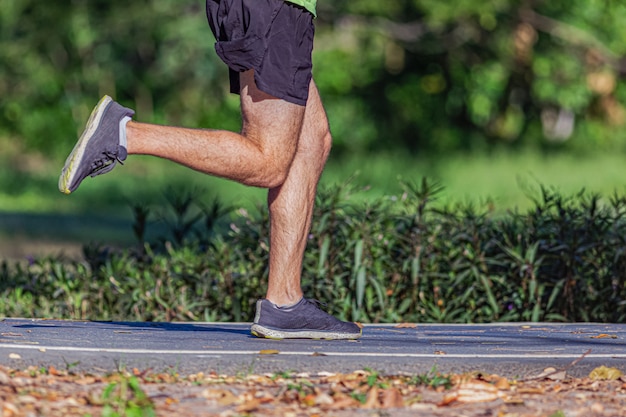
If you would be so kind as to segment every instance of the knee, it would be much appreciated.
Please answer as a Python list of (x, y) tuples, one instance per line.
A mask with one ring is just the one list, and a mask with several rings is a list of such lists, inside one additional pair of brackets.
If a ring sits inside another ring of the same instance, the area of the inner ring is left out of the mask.
[(325, 128), (311, 134), (310, 137), (302, 141), (299, 149), (299, 153), (304, 154), (306, 159), (319, 166), (320, 170), (325, 165), (330, 153), (332, 145), (332, 136), (329, 129)]
[(279, 153), (281, 154), (266, 155), (266, 160), (264, 164), (263, 163), (264, 169), (257, 173), (258, 177), (256, 183), (263, 188), (273, 188), (278, 187), (286, 181), (294, 156), (292, 153), (286, 152)]
[(321, 147), (322, 161), (324, 162), (327, 160), (331, 150), (332, 146), (332, 137), (331, 133), (329, 129), (326, 129), (324, 133), (322, 134)]

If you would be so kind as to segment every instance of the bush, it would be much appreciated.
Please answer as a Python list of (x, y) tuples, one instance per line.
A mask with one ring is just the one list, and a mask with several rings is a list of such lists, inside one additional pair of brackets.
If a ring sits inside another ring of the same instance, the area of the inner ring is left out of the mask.
[[(306, 295), (328, 302), (328, 310), (340, 318), (365, 322), (430, 322), (567, 321), (623, 322), (626, 318), (626, 221), (626, 198), (615, 194), (606, 202), (598, 196), (581, 193), (567, 198), (545, 188), (531, 210), (500, 215), (471, 206), (442, 207), (435, 202), (441, 188), (425, 180), (418, 184), (405, 184), (404, 194), (359, 204), (350, 201), (351, 186), (346, 185), (320, 190), (304, 262), (303, 285)], [(135, 248), (112, 250), (102, 246), (85, 247), (85, 262), (48, 258), (36, 260), (27, 265), (4, 263), (0, 269), (0, 314), (11, 316), (160, 321), (167, 320), (252, 321), (255, 300), (265, 293), (269, 236), (266, 210), (257, 218), (242, 210), (235, 212), (231, 221), (222, 220), (227, 210), (216, 203), (206, 207), (184, 193), (168, 200), (172, 208), (167, 222), (171, 235), (145, 242), (151, 208), (135, 207), (136, 219), (134, 229), (140, 244)]]

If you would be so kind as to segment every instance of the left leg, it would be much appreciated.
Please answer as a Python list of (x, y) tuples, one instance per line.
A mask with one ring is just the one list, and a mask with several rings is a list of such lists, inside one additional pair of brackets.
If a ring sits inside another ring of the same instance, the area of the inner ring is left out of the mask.
[(310, 227), (317, 186), (331, 148), (331, 136), (327, 118), (315, 83), (310, 81), (309, 96), (305, 110), (303, 123), (297, 146), (296, 153), (284, 182), (280, 186), (268, 189), (268, 203), (271, 223), (269, 273), (269, 280), (266, 298), (279, 306), (292, 304), (303, 298), (300, 282), (303, 255), (306, 245)]
[(302, 260), (309, 232), (317, 185), (330, 150), (331, 140), (327, 119), (315, 84), (312, 80), (309, 87), (309, 98), (306, 105), (302, 130), (299, 136), (295, 155), (284, 182), (280, 186), (269, 188), (268, 199), (271, 226), (268, 292), (265, 300), (257, 301), (256, 314), (251, 330), (254, 335), (271, 338), (354, 339), (361, 337), (361, 330), (355, 323), (343, 322), (320, 309), (316, 301), (303, 298), (301, 287)]

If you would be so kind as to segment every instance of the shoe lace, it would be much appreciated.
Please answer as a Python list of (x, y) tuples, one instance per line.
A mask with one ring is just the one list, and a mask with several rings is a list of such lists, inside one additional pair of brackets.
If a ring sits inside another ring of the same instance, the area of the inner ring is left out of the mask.
[(92, 176), (97, 175), (101, 171), (109, 167), (113, 163), (118, 162), (123, 166), (123, 160), (119, 159), (118, 154), (110, 151), (103, 151), (102, 153), (103, 157), (94, 161), (92, 165)]

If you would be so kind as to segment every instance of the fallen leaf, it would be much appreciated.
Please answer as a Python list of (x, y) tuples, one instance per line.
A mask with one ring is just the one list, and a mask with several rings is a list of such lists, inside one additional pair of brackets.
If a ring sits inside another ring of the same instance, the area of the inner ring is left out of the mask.
[(366, 400), (362, 407), (364, 408), (373, 409), (380, 408), (380, 405), (378, 399), (378, 395), (379, 391), (377, 387), (373, 387), (368, 391), (367, 395)]
[(361, 404), (358, 401), (351, 397), (341, 394), (335, 395), (335, 400), (333, 404), (328, 408), (337, 409), (352, 408), (357, 407)]
[(617, 335), (603, 334), (598, 334), (600, 335), (592, 336), (590, 337), (593, 339), (600, 339), (607, 338), (614, 339), (618, 339), (618, 337)]
[(180, 400), (175, 398), (167, 397), (165, 400), (165, 404), (169, 406), (170, 405), (177, 404), (181, 401)]
[(616, 368), (609, 368), (605, 366), (601, 366), (596, 368), (590, 372), (589, 377), (593, 380), (616, 380), (620, 378), (625, 374)]
[(19, 354), (15, 353), (10, 353), (9, 356), (10, 359), (21, 359), (21, 356)]
[(400, 323), (393, 327), (400, 328), (417, 328), (417, 324), (415, 323)]
[(96, 378), (89, 376), (83, 376), (85, 377), (81, 377), (74, 382), (80, 385), (90, 385), (95, 383), (96, 382)]
[(270, 355), (279, 354), (279, 350), (271, 349), (264, 349), (259, 352), (259, 354), (264, 355)]
[(545, 368), (544, 371), (532, 379), (548, 379), (556, 381), (560, 381), (566, 378), (566, 371), (558, 371), (554, 368), (552, 367), (548, 367), (550, 368)]
[(541, 387), (521, 387), (516, 390), (516, 393), (523, 394), (543, 394), (545, 393), (545, 389)]
[(233, 404), (238, 401), (237, 397), (229, 390), (223, 389), (207, 389), (202, 392), (202, 396), (207, 399), (216, 401), (219, 405), (228, 406)]
[(315, 397), (315, 404), (318, 405), (329, 405), (333, 404), (334, 401), (332, 397), (328, 394), (324, 392), (322, 392)]
[(397, 408), (404, 407), (404, 401), (401, 392), (396, 388), (387, 388), (382, 392), (381, 397), (381, 408)]
[(510, 385), (509, 381), (505, 378), (504, 377), (500, 377), (498, 378), (497, 378), (494, 384), (495, 387), (500, 390), (508, 390), (510, 389)]
[(455, 402), (466, 403), (470, 403), (489, 402), (497, 400), (501, 395), (495, 386), (487, 382), (476, 380), (471, 381), (460, 384), (453, 392), (445, 395), (443, 400), (439, 405), (448, 405)]
[(446, 355), (446, 352), (444, 351), (438, 350), (433, 353), (436, 355)]
[(248, 401), (247, 401), (236, 408), (237, 413), (249, 413), (258, 409), (262, 403), (259, 399), (252, 399)]
[(312, 394), (308, 394), (302, 399), (302, 403), (307, 406), (310, 407), (316, 404), (317, 395), (316, 397), (316, 395), (311, 393)]

